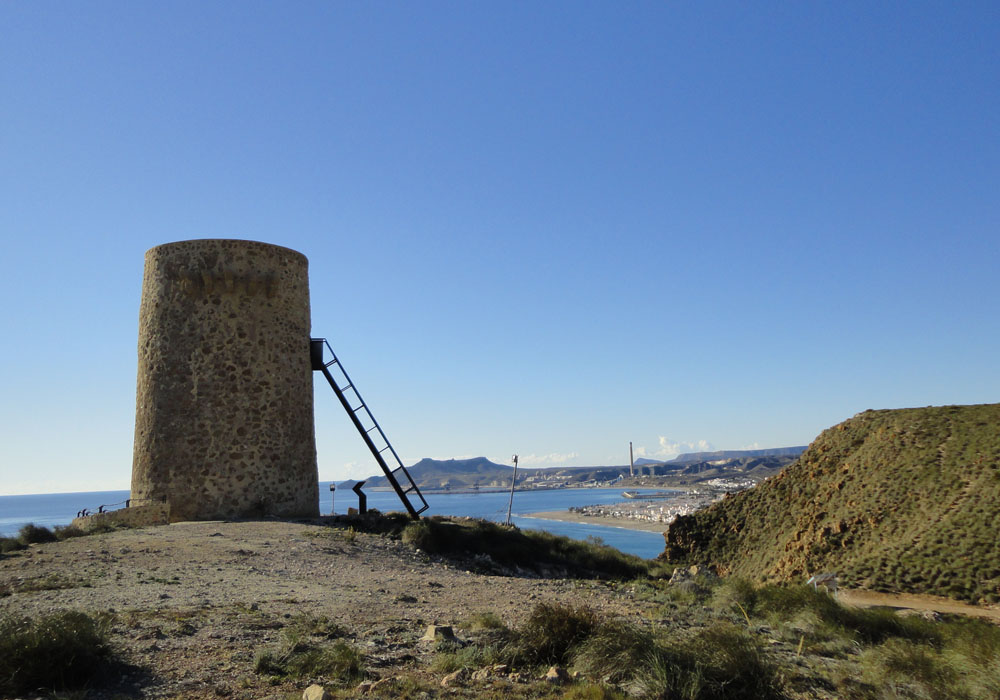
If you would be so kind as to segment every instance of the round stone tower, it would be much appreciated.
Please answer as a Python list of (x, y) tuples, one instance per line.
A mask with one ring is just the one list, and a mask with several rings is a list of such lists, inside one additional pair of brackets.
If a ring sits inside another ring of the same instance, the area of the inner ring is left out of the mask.
[(265, 243), (237, 240), (192, 240), (157, 246), (146, 252), (139, 327), (137, 401), (131, 496), (135, 506), (167, 499), (171, 521), (264, 516), (318, 517), (318, 480), (315, 445), (310, 347), (310, 311), (306, 257), (296, 251)]

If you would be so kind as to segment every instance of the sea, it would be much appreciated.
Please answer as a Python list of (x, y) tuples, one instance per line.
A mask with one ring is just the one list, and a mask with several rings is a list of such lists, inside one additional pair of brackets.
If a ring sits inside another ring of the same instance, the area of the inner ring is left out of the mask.
[[(663, 534), (617, 527), (565, 522), (533, 517), (534, 513), (566, 510), (573, 506), (607, 504), (625, 501), (622, 488), (586, 488), (516, 491), (514, 495), (511, 521), (520, 528), (540, 530), (581, 540), (597, 537), (606, 544), (625, 552), (649, 559), (658, 556), (664, 549)], [(129, 491), (112, 491), (8, 496), (0, 496), (0, 536), (12, 536), (26, 523), (49, 527), (68, 524), (83, 508), (93, 512), (103, 505), (121, 506), (129, 496)], [(458, 493), (424, 493), (429, 508), (423, 515), (471, 516), (496, 521), (506, 521), (510, 492), (462, 492)], [(330, 492), (331, 482), (320, 482), (320, 514), (346, 513), (348, 507), (357, 507), (357, 497), (347, 485)], [(404, 509), (393, 491), (366, 491), (368, 508), (385, 512)]]

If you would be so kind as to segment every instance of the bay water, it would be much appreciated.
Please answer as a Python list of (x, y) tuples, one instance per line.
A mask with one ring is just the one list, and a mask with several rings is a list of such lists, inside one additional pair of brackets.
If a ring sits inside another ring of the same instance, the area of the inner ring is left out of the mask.
[[(652, 558), (663, 552), (664, 540), (659, 533), (580, 523), (572, 523), (531, 517), (533, 513), (549, 511), (564, 511), (573, 506), (606, 504), (624, 501), (623, 488), (589, 488), (515, 491), (512, 512), (512, 522), (520, 528), (541, 530), (576, 539), (599, 538), (605, 543), (622, 551), (646, 558)], [(68, 524), (84, 508), (95, 513), (100, 505), (122, 504), (129, 496), (128, 490), (113, 491), (9, 496), (0, 496), (0, 536), (12, 536), (26, 523), (49, 527)], [(510, 492), (472, 492), (468, 493), (425, 493), (429, 508), (424, 515), (470, 516), (500, 522), (506, 520)], [(345, 513), (348, 507), (356, 507), (358, 498), (345, 483), (332, 493), (329, 489), (331, 482), (320, 482), (320, 512), (325, 515), (332, 512)], [(404, 509), (393, 491), (366, 491), (368, 507), (385, 512)]]

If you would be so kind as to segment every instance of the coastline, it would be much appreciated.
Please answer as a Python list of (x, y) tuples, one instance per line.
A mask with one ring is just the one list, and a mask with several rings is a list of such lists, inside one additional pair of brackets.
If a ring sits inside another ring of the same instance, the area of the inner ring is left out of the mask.
[(525, 518), (535, 518), (583, 524), (596, 525), (649, 532), (662, 533), (666, 531), (668, 527), (667, 523), (628, 519), (603, 516), (588, 516), (566, 510), (560, 511), (547, 511), (524, 514), (519, 516)]

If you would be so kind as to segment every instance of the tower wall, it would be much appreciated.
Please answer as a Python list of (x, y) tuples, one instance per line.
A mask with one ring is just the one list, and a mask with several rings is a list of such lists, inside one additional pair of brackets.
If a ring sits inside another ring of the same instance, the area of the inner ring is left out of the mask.
[(310, 354), (310, 316), (307, 258), (296, 251), (264, 243), (235, 240), (194, 240), (159, 245), (146, 252), (139, 325), (137, 402), (131, 496), (135, 505), (167, 499), (172, 520), (222, 519), (271, 515), (283, 517), (317, 517), (318, 493)]

